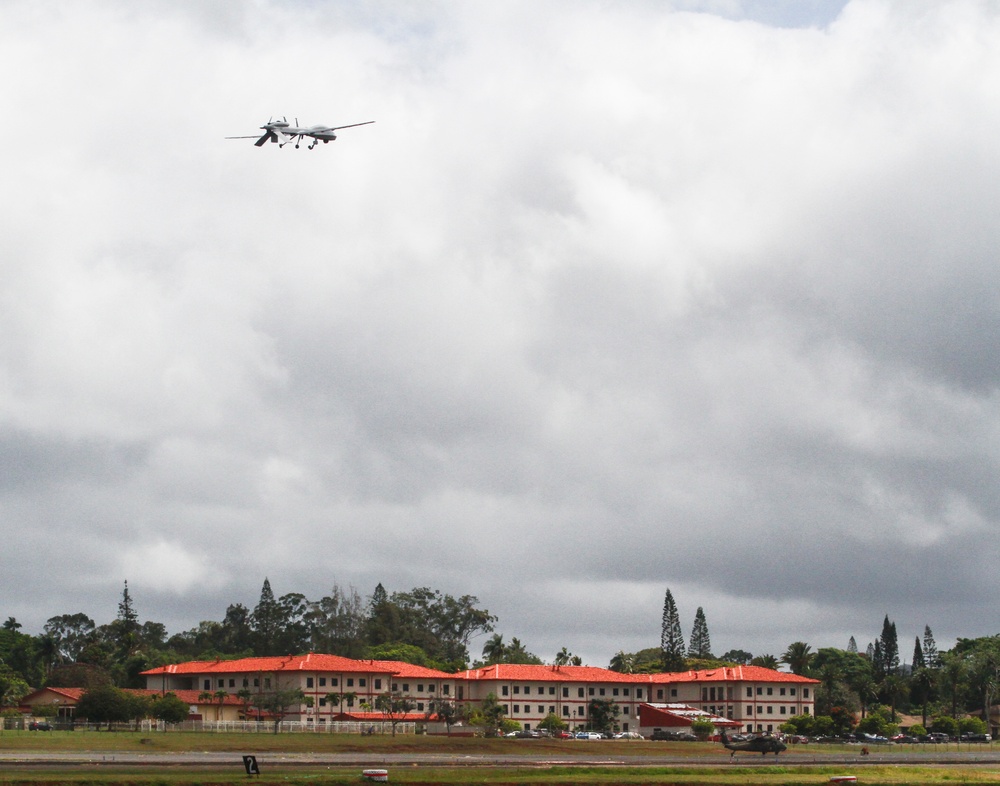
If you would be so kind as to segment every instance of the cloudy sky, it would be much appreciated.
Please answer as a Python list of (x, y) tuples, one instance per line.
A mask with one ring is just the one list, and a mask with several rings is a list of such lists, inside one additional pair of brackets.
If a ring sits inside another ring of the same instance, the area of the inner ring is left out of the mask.
[[(110, 622), (126, 578), (140, 615), (177, 632), (223, 616), (227, 603), (255, 604), (265, 575), (276, 591), (319, 599), (334, 585), (471, 594), (500, 619), (497, 629), (547, 660), (563, 645), (592, 665), (658, 643), (665, 588), (673, 590), (687, 634), (699, 605), (705, 607), (713, 648), (779, 654), (795, 639), (820, 647), (874, 641), (886, 613), (897, 623), (904, 657), (928, 623), (943, 649), (959, 637), (998, 633), (990, 601), (1000, 553), (1000, 272), (995, 261), (1000, 243), (1000, 8), (987, 0), (771, 0), (423, 2), (28, 0), (0, 4), (0, 101), (7, 119), (0, 132), (0, 527), (3, 616), (36, 633), (50, 616), (81, 611)], [(313, 151), (240, 141), (273, 115), (335, 125), (377, 120)]]

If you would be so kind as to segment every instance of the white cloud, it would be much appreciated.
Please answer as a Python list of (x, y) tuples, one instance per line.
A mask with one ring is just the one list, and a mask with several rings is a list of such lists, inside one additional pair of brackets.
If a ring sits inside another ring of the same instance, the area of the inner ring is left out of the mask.
[[(9, 4), (0, 11), (0, 64), (9, 72), (0, 158), (9, 187), (0, 194), (4, 287), (0, 297), (0, 505), (13, 585), (27, 587), (43, 562), (87, 590), (40, 599), (14, 593), (8, 611), (34, 626), (78, 603), (109, 619), (124, 577), (144, 614), (177, 628), (220, 616), (227, 602), (251, 603), (264, 574), (282, 591), (318, 597), (333, 583), (473, 593), (533, 650), (549, 656), (564, 645), (594, 661), (656, 642), (664, 586), (723, 626), (725, 647), (779, 651), (804, 630), (821, 646), (874, 636), (885, 612), (946, 637), (994, 632), (968, 610), (967, 593), (990, 569), (1000, 501), (992, 490), (996, 466), (995, 264), (997, 14), (983, 2), (723, 3), (511, 3), (487, 9), (443, 2), (402, 10), (397, 5), (135, 3)], [(222, 138), (252, 132), (272, 113), (332, 124), (377, 120), (311, 152)], [(773, 635), (738, 627), (759, 608), (782, 623)], [(202, 575), (211, 578), (202, 602), (192, 598)], [(66, 554), (43, 556), (58, 539)]]

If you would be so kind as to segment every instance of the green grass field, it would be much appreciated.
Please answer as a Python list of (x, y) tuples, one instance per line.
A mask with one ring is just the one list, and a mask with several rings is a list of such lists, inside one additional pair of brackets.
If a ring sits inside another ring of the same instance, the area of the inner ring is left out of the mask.
[[(388, 766), (391, 784), (458, 786), (462, 784), (564, 786), (627, 784), (658, 786), (787, 786), (828, 783), (831, 774), (857, 774), (860, 784), (1000, 784), (1000, 765), (938, 766), (918, 762), (890, 765), (878, 764), (878, 750), (863, 761), (850, 758), (842, 765), (793, 764), (796, 760), (807, 762), (810, 754), (845, 753), (844, 747), (806, 746), (783, 753), (781, 762), (763, 764), (754, 758), (753, 766), (732, 766), (728, 754), (719, 744), (628, 741), (491, 740), (453, 737), (377, 736), (369, 737), (327, 734), (242, 734), (195, 732), (143, 733), (103, 732), (5, 732), (0, 733), (0, 751), (32, 753), (52, 752), (75, 753), (129, 752), (134, 753), (233, 752), (233, 764), (215, 768), (151, 763), (132, 765), (101, 763), (16, 767), (0, 764), (0, 785), (89, 784), (96, 786), (225, 784), (229, 783), (282, 784), (362, 784), (359, 765), (333, 766), (267, 761), (260, 779), (246, 777), (238, 754), (317, 753), (354, 753), (377, 762), (380, 754), (445, 754), (508, 757), (533, 754), (560, 760), (558, 765), (535, 764), (492, 766), (422, 766), (404, 765)], [(642, 766), (642, 756), (684, 756), (692, 764), (676, 766)], [(625, 765), (602, 767), (583, 763), (598, 757), (625, 760)], [(894, 755), (907, 749), (892, 748)]]

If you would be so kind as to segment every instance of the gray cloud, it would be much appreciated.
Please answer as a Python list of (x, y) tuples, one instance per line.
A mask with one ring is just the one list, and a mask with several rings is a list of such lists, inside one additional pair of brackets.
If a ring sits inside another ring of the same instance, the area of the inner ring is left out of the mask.
[[(939, 639), (996, 633), (972, 603), (995, 565), (997, 324), (995, 264), (997, 13), (979, 2), (751, 3), (508, 4), (486, 10), (445, 2), (416, 7), (282, 3), (16, 4), (0, 10), (0, 62), (10, 74), (0, 151), (10, 187), (0, 194), (4, 287), (0, 295), (0, 497), (8, 613), (37, 631), (48, 616), (81, 610), (107, 621), (126, 577), (142, 614), (177, 631), (256, 599), (261, 581), (317, 599), (336, 583), (473, 594), (531, 649), (548, 658), (563, 646), (602, 666), (615, 651), (656, 645), (664, 588), (671, 586), (686, 624), (705, 607), (715, 648), (779, 653), (795, 638), (823, 647), (873, 640), (886, 613), (915, 635), (930, 623)], [(378, 121), (311, 152), (221, 139), (253, 131), (274, 112), (309, 123)]]

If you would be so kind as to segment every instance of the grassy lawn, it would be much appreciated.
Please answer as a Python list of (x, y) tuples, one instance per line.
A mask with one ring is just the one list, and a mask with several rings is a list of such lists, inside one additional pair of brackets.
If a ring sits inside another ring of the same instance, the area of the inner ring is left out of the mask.
[[(489, 786), (608, 786), (614, 784), (661, 786), (802, 786), (829, 782), (830, 775), (844, 773), (842, 768), (794, 768), (770, 767), (736, 771), (731, 768), (605, 768), (563, 767), (546, 769), (534, 768), (407, 768), (389, 768), (390, 783), (418, 786), (460, 786), (464, 784), (485, 784)], [(0, 773), (0, 784), (15, 786), (62, 783), (96, 786), (193, 786), (200, 784), (251, 783), (263, 786), (357, 785), (363, 783), (358, 768), (296, 768), (285, 772), (274, 766), (259, 778), (248, 779), (240, 767), (234, 767), (232, 771), (179, 769), (169, 770), (128, 769), (92, 771)], [(1000, 784), (1000, 772), (970, 768), (866, 767), (858, 773), (860, 783), (887, 786), (934, 786), (938, 784)]]

